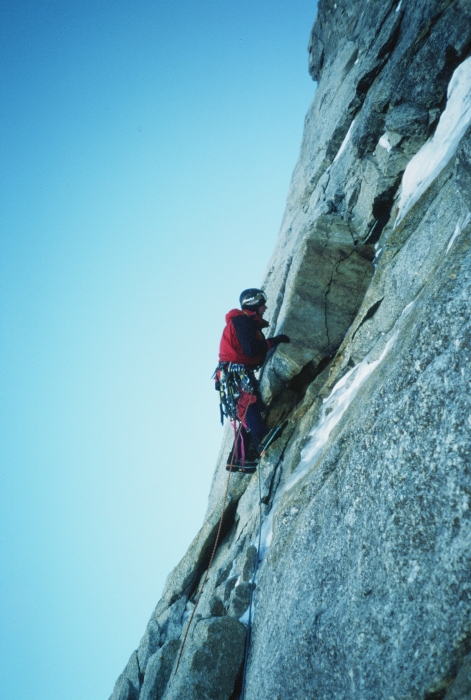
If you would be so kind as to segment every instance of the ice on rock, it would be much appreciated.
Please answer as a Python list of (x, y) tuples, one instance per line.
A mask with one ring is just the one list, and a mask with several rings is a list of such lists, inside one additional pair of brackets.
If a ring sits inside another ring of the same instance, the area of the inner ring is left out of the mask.
[[(390, 337), (378, 359), (368, 363), (368, 356), (360, 363), (346, 373), (335, 385), (330, 395), (324, 402), (319, 421), (309, 434), (310, 439), (301, 454), (301, 461), (291, 477), (280, 493), (276, 495), (270, 512), (263, 523), (261, 530), (258, 557), (259, 564), (262, 562), (272, 541), (273, 533), (273, 517), (282, 495), (298, 482), (311, 467), (329, 438), (330, 433), (340, 420), (362, 385), (384, 358), (395, 341), (397, 332)], [(403, 310), (403, 316), (412, 305), (412, 302)]]
[(255, 607), (253, 602), (252, 601), (252, 605), (251, 616), (250, 613), (250, 604), (244, 613), (239, 619), (240, 622), (246, 625), (249, 625), (249, 614), (250, 616), (250, 624), (254, 623), (253, 622), (254, 616), (254, 611)]
[[(357, 365), (346, 373), (335, 385), (330, 395), (324, 402), (320, 419), (310, 432), (308, 442), (301, 454), (301, 460), (291, 477), (282, 489), (276, 495), (269, 513), (261, 526), (260, 531), (253, 544), (257, 546), (258, 553), (256, 569), (251, 580), (256, 582), (260, 567), (272, 542), (273, 534), (273, 518), (282, 495), (289, 490), (310, 470), (327, 441), (332, 430), (336, 426), (366, 380), (383, 360), (396, 340), (399, 330), (396, 330), (390, 337), (378, 358), (370, 362), (368, 355)], [(244, 624), (249, 625), (250, 606), (239, 619)], [(403, 310), (399, 320), (406, 315), (413, 305), (412, 301)], [(252, 603), (251, 624), (254, 616), (254, 607)]]
[[(261, 526), (259, 536), (258, 534), (252, 543), (257, 547), (257, 561), (255, 570), (250, 580), (251, 583), (256, 583), (259, 570), (261, 563), (262, 563), (271, 544), (273, 532), (272, 530), (273, 516), (276, 504), (279, 499), (279, 495), (274, 502), (271, 510)], [(250, 605), (244, 613), (239, 619), (239, 621), (246, 625), (252, 624), (254, 617), (254, 604), (252, 600), (252, 610), (249, 622), (250, 609)]]
[(387, 343), (378, 359), (372, 362), (368, 362), (368, 356), (360, 363), (346, 373), (335, 385), (330, 395), (324, 402), (321, 412), (320, 420), (309, 434), (309, 440), (301, 454), (301, 461), (286, 485), (286, 490), (291, 489), (311, 468), (327, 442), (330, 434), (338, 423), (365, 381), (382, 361), (395, 341), (397, 335), (394, 334)]
[(448, 87), (446, 108), (442, 114), (433, 137), (429, 139), (408, 164), (403, 176), (398, 215), (395, 222), (396, 226), (444, 168), (453, 156), (462, 137), (471, 122), (471, 56), (459, 65), (453, 74)]
[(234, 561), (232, 563), (231, 569), (227, 577), (227, 580), (235, 576), (236, 570), (236, 559), (234, 559)]
[[(324, 402), (320, 420), (310, 432), (310, 440), (301, 453), (301, 461), (291, 477), (280, 493), (276, 495), (270, 512), (262, 524), (259, 536), (254, 544), (258, 544), (257, 568), (253, 576), (256, 582), (261, 563), (262, 563), (271, 544), (273, 536), (273, 518), (279, 502), (283, 494), (294, 486), (312, 466), (326, 443), (332, 430), (339, 421), (353, 400), (362, 385), (382, 361), (394, 343), (398, 334), (397, 330), (388, 341), (378, 359), (368, 362), (368, 356), (360, 363), (344, 375), (335, 385), (330, 395)], [(250, 606), (239, 619), (244, 624), (249, 625)], [(413, 304), (409, 303), (402, 312), (403, 316)], [(250, 623), (254, 620), (254, 607), (252, 603), (252, 612)]]
[(449, 241), (446, 251), (448, 253), (452, 246), (455, 240), (461, 233), (471, 219), (471, 212), (468, 211), (464, 216), (459, 219), (456, 225), (455, 230), (452, 236)]
[(378, 143), (378, 145), (382, 146), (384, 148), (389, 152), (390, 152), (392, 147), (390, 142), (389, 141), (387, 134), (385, 133), (380, 139)]
[(258, 561), (262, 562), (266, 555), (267, 551), (271, 545), (272, 539), (272, 532), (273, 514), (275, 509), (275, 505), (278, 499), (275, 499), (275, 501), (270, 512), (263, 523), (261, 530), (260, 543), (260, 549), (258, 553)]
[(351, 124), (347, 133), (334, 159), (334, 163), (338, 160), (345, 149), (348, 143), (353, 127), (355, 123), (355, 119), (354, 119)]
[[(375, 360), (369, 362), (369, 354), (357, 365), (346, 373), (334, 386), (330, 395), (324, 401), (319, 420), (308, 435), (310, 439), (302, 451), (300, 463), (282, 491), (290, 490), (311, 468), (319, 456), (333, 429), (337, 425), (357, 394), (360, 388), (383, 360), (395, 342), (399, 332), (398, 327), (387, 342), (379, 357)], [(414, 302), (410, 302), (404, 308), (399, 318), (396, 322), (396, 327), (409, 314)]]
[(384, 248), (383, 247), (379, 247), (381, 248), (378, 248), (375, 254), (375, 256), (372, 262), (375, 268), (376, 268), (383, 252)]

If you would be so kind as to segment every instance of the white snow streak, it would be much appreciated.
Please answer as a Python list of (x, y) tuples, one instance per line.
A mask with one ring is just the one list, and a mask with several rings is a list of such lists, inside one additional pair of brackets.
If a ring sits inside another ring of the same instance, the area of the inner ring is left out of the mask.
[(306, 473), (312, 467), (322, 448), (326, 443), (332, 430), (339, 421), (356, 395), (360, 387), (383, 359), (396, 339), (397, 332), (389, 340), (379, 358), (368, 364), (367, 358), (352, 369), (337, 382), (328, 398), (324, 402), (319, 421), (309, 434), (310, 440), (301, 453), (301, 460), (293, 474), (280, 493), (276, 496), (271, 510), (262, 526), (262, 536), (261, 557), (259, 554), (259, 562), (263, 559), (272, 540), (273, 517), (277, 504), (284, 492), (291, 489)]
[[(260, 566), (264, 559), (272, 541), (273, 530), (272, 529), (273, 517), (275, 508), (278, 498), (275, 498), (272, 508), (261, 527), (260, 538), (260, 548), (258, 534), (255, 537), (252, 543), (257, 547), (257, 566), (251, 580), (257, 582), (257, 578)], [(249, 617), (250, 605), (239, 619), (239, 621), (246, 625), (249, 625)], [(253, 599), (252, 602), (252, 613), (250, 621), (250, 625), (253, 622), (255, 606)], [(260, 472), (256, 477), (260, 479)]]
[(402, 4), (402, 0), (400, 0), (400, 1), (396, 9), (396, 12), (399, 12)]
[(272, 540), (272, 523), (274, 510), (272, 506), (272, 509), (263, 523), (261, 533), (261, 542), (260, 551), (258, 554), (258, 560), (259, 562), (263, 561), (267, 551), (271, 544)]
[[(310, 440), (301, 453), (301, 460), (283, 489), (275, 498), (270, 512), (263, 524), (262, 533), (261, 560), (265, 556), (266, 552), (272, 541), (273, 516), (278, 502), (283, 494), (294, 486), (311, 468), (326, 443), (331, 432), (337, 424), (358, 392), (360, 387), (384, 358), (395, 341), (397, 336), (397, 332), (391, 336), (379, 358), (375, 361), (368, 363), (368, 357), (344, 375), (335, 385), (331, 393), (324, 403), (319, 420), (309, 434)], [(405, 307), (403, 314), (411, 307), (412, 303)]]
[(376, 267), (378, 263), (384, 249), (385, 248), (382, 247), (378, 248), (375, 254), (375, 256), (372, 262), (372, 264)]
[(291, 489), (311, 468), (327, 442), (331, 432), (338, 423), (365, 381), (382, 361), (395, 341), (397, 333), (390, 338), (378, 359), (369, 363), (367, 357), (343, 376), (334, 387), (330, 395), (324, 402), (319, 421), (309, 435), (310, 439), (301, 454), (301, 461), (286, 486), (286, 490)]
[[(399, 332), (399, 327), (390, 337), (378, 359), (370, 362), (368, 355), (357, 365), (346, 373), (334, 386), (330, 395), (324, 402), (319, 420), (309, 434), (310, 439), (301, 453), (301, 461), (284, 487), (283, 492), (291, 489), (310, 469), (318, 458), (334, 427), (336, 426), (366, 380), (383, 360), (395, 342)], [(395, 325), (410, 312), (414, 302), (410, 302), (403, 310)]]
[(333, 162), (335, 162), (338, 160), (345, 149), (350, 138), (351, 133), (354, 125), (355, 123), (355, 119), (354, 119), (351, 124), (347, 133), (335, 157)]
[(236, 561), (234, 560), (232, 564), (232, 565), (231, 569), (227, 578), (229, 579), (234, 576), (234, 575), (236, 568)]
[[(283, 488), (275, 497), (272, 507), (261, 528), (260, 547), (257, 559), (257, 569), (255, 573), (255, 582), (257, 579), (259, 568), (272, 542), (273, 532), (273, 518), (278, 503), (284, 493), (292, 488), (312, 467), (319, 456), (333, 429), (338, 423), (364, 383), (382, 361), (394, 344), (399, 332), (397, 329), (391, 336), (378, 359), (368, 363), (368, 356), (346, 374), (335, 384), (329, 397), (325, 399), (320, 418), (309, 434), (310, 439), (301, 454), (301, 460), (288, 481)], [(396, 323), (407, 314), (413, 305), (411, 301), (403, 310), (401, 315)], [(249, 608), (238, 620), (248, 625)], [(258, 535), (252, 543), (258, 547)]]
[(424, 145), (408, 164), (403, 176), (398, 215), (395, 224), (397, 225), (439, 174), (453, 156), (462, 137), (471, 122), (471, 56), (458, 66), (453, 75), (448, 86), (447, 97), (447, 106), (441, 116), (434, 135)]
[(378, 145), (382, 146), (384, 148), (389, 152), (390, 152), (392, 147), (390, 142), (389, 141), (387, 134), (385, 133), (380, 139), (378, 143)]
[(446, 251), (448, 253), (453, 244), (455, 240), (461, 233), (471, 219), (471, 212), (467, 211), (469, 212), (459, 219), (456, 225), (455, 230), (449, 241)]
[[(239, 621), (248, 626), (249, 622), (250, 604), (243, 614), (239, 619)], [(250, 621), (251, 624), (253, 622), (255, 606), (254, 607), (254, 603), (252, 600), (252, 613)]]

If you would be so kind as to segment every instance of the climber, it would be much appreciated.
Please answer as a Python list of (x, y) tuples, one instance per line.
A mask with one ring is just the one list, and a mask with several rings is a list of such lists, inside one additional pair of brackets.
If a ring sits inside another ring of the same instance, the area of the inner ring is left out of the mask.
[[(283, 334), (266, 339), (261, 331), (270, 324), (262, 318), (266, 310), (267, 297), (261, 289), (250, 288), (240, 294), (240, 309), (233, 309), (226, 316), (226, 324), (220, 344), (219, 363), (215, 373), (216, 389), (220, 392), (221, 421), (226, 416), (235, 424), (239, 422), (239, 426), (226, 470), (254, 473), (260, 456), (280, 431), (279, 425), (269, 431), (265, 425), (262, 416), (264, 406), (254, 372), (262, 366), (270, 349), (277, 347), (281, 343), (290, 343), (289, 337)], [(241, 440), (236, 440), (239, 433)]]

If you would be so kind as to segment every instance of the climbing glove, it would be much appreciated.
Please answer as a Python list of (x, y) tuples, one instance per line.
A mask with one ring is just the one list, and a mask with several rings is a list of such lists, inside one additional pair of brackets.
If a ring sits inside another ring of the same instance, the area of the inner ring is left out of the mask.
[(288, 336), (284, 334), (280, 334), (280, 335), (273, 337), (269, 339), (272, 345), (272, 346), (276, 347), (277, 346), (281, 343), (288, 343), (290, 342), (290, 338)]

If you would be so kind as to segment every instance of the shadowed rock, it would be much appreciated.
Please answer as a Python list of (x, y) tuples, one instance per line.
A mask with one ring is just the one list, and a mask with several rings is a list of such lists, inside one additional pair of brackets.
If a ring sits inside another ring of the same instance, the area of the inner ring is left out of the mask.
[(140, 643), (137, 653), (139, 667), (142, 673), (144, 673), (149, 659), (157, 650), (160, 645), (161, 630), (155, 619), (151, 619), (148, 624), (146, 632)]
[(134, 651), (131, 656), (123, 672), (117, 680), (113, 693), (110, 700), (138, 700), (140, 689), (142, 682), (142, 676), (140, 672), (136, 651)]
[(175, 639), (169, 641), (154, 654), (150, 658), (148, 662), (139, 700), (160, 700), (164, 692), (171, 674), (172, 669), (180, 644), (180, 640)]
[(246, 632), (246, 628), (236, 619), (229, 617), (218, 617), (199, 621), (196, 625), (192, 634), (191, 645), (183, 658), (176, 676), (172, 677), (163, 700), (179, 700), (186, 698), (193, 700), (216, 700), (230, 697), (243, 658)]

